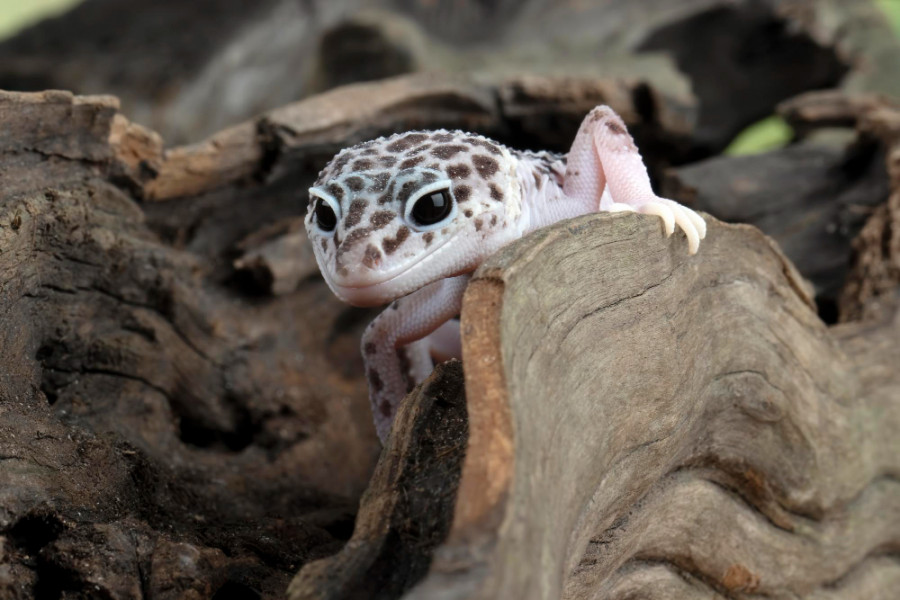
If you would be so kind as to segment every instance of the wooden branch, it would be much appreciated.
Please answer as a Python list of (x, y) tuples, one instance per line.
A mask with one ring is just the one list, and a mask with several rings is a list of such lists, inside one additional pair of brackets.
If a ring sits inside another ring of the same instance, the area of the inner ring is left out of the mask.
[(146, 200), (162, 200), (199, 195), (248, 178), (273, 180), (320, 168), (342, 147), (377, 136), (416, 128), (445, 128), (477, 131), (503, 139), (513, 136), (521, 143), (537, 148), (566, 150), (585, 113), (598, 104), (609, 104), (624, 117), (640, 139), (657, 145), (682, 143), (690, 132), (689, 107), (681, 106), (678, 101), (656, 93), (644, 85), (631, 81), (565, 77), (516, 77), (490, 81), (476, 81), (470, 78), (418, 74), (376, 82), (345, 86), (268, 112), (255, 120), (224, 130), (203, 142), (169, 150), (154, 159), (154, 175), (144, 186), (143, 195)]
[[(698, 256), (687, 256), (684, 238), (665, 239), (655, 218), (627, 215), (590, 215), (540, 231), (500, 252), (479, 270), (466, 293), (462, 317), (469, 437), (449, 538), (437, 549), (429, 575), (406, 598), (646, 598), (737, 597), (752, 593), (775, 597), (887, 597), (900, 581), (900, 566), (891, 552), (900, 541), (900, 380), (899, 315), (873, 330), (859, 325), (828, 329), (816, 316), (806, 284), (777, 248), (755, 228), (710, 222), (710, 231)], [(415, 441), (405, 424), (395, 430), (372, 486), (381, 490), (398, 447), (415, 454)], [(302, 588), (313, 568), (321, 581), (327, 576), (314, 563), (300, 572), (291, 599), (349, 597)], [(345, 565), (368, 544), (372, 534), (358, 531), (340, 558)], [(362, 515), (376, 506), (370, 495)], [(328, 571), (339, 580), (347, 573)]]

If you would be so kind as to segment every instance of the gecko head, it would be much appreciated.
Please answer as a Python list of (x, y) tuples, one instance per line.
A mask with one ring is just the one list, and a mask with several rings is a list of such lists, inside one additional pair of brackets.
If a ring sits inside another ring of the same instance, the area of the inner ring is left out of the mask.
[(487, 256), (508, 240), (503, 231), (518, 215), (521, 197), (515, 176), (517, 162), (505, 147), (473, 133), (440, 131), (409, 132), (366, 142), (341, 151), (323, 170), (309, 192), (309, 204), (305, 224), (319, 267), (327, 283), (340, 299), (358, 306), (374, 306), (392, 301), (434, 281), (473, 270)]

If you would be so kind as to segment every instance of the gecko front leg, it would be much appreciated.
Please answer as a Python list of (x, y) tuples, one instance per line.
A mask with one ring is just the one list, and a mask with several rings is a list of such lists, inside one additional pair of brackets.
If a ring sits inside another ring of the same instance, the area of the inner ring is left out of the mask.
[(459, 314), (464, 291), (471, 275), (466, 274), (439, 280), (393, 302), (373, 320), (364, 333), (362, 340), (362, 352), (366, 367), (370, 398), (377, 432), (382, 442), (386, 439), (400, 402), (412, 388), (427, 372), (422, 363), (427, 359), (427, 343), (416, 343), (435, 331), (450, 319)]
[(602, 211), (635, 211), (647, 214), (654, 214), (662, 218), (667, 236), (672, 234), (676, 224), (686, 233), (691, 254), (696, 253), (701, 239), (706, 236), (706, 223), (700, 215), (674, 201), (657, 196), (652, 190), (646, 166), (623, 121), (613, 110), (605, 106), (598, 106), (589, 113), (582, 123), (568, 155), (564, 189), (566, 196), (594, 204)]

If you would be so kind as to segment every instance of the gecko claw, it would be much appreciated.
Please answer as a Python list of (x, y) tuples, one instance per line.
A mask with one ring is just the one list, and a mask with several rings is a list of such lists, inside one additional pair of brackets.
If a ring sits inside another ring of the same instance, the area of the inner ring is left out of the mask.
[(650, 214), (658, 216), (663, 220), (665, 233), (667, 237), (673, 234), (676, 222), (676, 217), (672, 209), (664, 203), (658, 200), (653, 200), (642, 205), (638, 208), (638, 212), (645, 214)]
[(706, 235), (706, 224), (703, 218), (692, 210), (674, 201), (663, 198), (655, 198), (640, 205), (637, 210), (641, 213), (659, 216), (663, 221), (664, 229), (667, 237), (674, 233), (676, 225), (683, 230), (687, 238), (689, 254), (693, 255), (698, 251), (700, 242)]

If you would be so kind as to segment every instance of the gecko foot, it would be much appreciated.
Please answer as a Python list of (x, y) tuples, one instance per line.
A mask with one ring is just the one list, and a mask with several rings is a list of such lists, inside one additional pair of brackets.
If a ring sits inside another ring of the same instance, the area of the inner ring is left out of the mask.
[(663, 221), (667, 237), (673, 233), (676, 225), (684, 231), (687, 237), (689, 254), (693, 255), (698, 251), (700, 240), (706, 237), (706, 225), (704, 219), (694, 211), (674, 201), (658, 197), (637, 206), (637, 211), (644, 214), (651, 214), (659, 216)]

